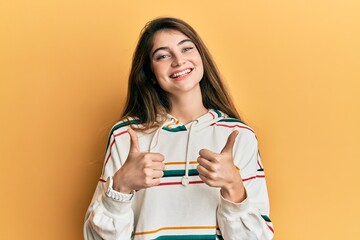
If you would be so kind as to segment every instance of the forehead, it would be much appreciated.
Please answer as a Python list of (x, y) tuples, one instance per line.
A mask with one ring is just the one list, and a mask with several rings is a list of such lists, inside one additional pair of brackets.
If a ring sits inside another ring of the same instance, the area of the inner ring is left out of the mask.
[(190, 39), (187, 36), (179, 31), (166, 29), (167, 30), (161, 30), (155, 33), (153, 39), (153, 46), (152, 50), (153, 50), (160, 47), (168, 47), (174, 45), (176, 45), (181, 41), (185, 39)]

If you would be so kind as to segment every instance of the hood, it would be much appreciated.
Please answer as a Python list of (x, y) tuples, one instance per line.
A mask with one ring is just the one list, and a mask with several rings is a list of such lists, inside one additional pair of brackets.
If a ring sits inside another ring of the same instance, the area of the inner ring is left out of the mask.
[(218, 110), (210, 109), (207, 113), (203, 115), (191, 122), (187, 124), (183, 124), (175, 117), (169, 114), (168, 113), (168, 118), (162, 126), (161, 129), (168, 131), (177, 131), (181, 130), (186, 131), (192, 126), (192, 123), (196, 123), (195, 126), (194, 130), (197, 131), (209, 126), (223, 118), (227, 117), (227, 115), (222, 112)]
[(224, 113), (218, 110), (213, 109), (209, 109), (208, 112), (191, 122), (186, 124), (183, 124), (180, 120), (173, 116), (167, 113), (167, 117), (163, 124), (156, 130), (151, 142), (149, 150), (150, 152), (158, 143), (158, 139), (160, 131), (163, 130), (171, 132), (186, 131), (199, 131), (214, 124), (218, 121), (222, 119), (227, 117), (228, 116)]

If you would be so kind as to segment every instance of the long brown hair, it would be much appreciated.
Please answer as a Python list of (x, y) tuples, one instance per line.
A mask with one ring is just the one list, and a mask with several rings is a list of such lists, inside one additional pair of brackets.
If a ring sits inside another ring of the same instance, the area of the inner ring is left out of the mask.
[(133, 56), (132, 65), (128, 82), (128, 92), (126, 104), (122, 114), (122, 118), (134, 117), (139, 119), (139, 122), (143, 123), (146, 129), (159, 125), (159, 116), (165, 116), (167, 112), (170, 112), (171, 106), (166, 92), (160, 88), (159, 84), (153, 84), (152, 81), (155, 77), (151, 69), (150, 54), (153, 44), (153, 38), (156, 32), (163, 30), (175, 30), (180, 32), (190, 38), (197, 48), (202, 60), (204, 69), (204, 74), (200, 84), (202, 95), (203, 106), (208, 109), (216, 109), (221, 111), (234, 118), (241, 119), (224, 85), (216, 65), (204, 43), (194, 29), (188, 24), (180, 19), (172, 18), (157, 18), (147, 23), (141, 32), (140, 37)]

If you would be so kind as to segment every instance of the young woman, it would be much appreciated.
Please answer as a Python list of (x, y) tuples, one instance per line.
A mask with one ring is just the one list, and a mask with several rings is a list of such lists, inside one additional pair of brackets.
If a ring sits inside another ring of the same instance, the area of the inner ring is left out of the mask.
[(87, 212), (84, 228), (85, 239), (224, 239), (228, 240), (241, 239), (272, 239), (273, 235), (272, 223), (269, 218), (269, 205), (266, 184), (255, 135), (252, 129), (239, 120), (239, 116), (223, 84), (217, 69), (207, 49), (193, 28), (181, 20), (172, 18), (159, 18), (148, 23), (143, 30), (134, 54), (129, 81), (128, 97), (122, 119), (111, 129), (103, 170), (92, 201)]

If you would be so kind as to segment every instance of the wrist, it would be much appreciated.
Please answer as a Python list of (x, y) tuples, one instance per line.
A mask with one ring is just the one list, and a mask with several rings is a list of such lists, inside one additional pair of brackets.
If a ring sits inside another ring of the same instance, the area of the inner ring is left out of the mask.
[(130, 201), (134, 195), (134, 191), (129, 193), (124, 193), (120, 192), (115, 189), (114, 188), (114, 184), (113, 177), (109, 176), (111, 177), (108, 177), (105, 185), (105, 195), (109, 198), (113, 199), (113, 200), (121, 202)]
[(220, 192), (223, 198), (229, 201), (236, 203), (240, 203), (246, 199), (246, 192), (245, 188), (242, 183), (240, 183), (228, 185), (224, 187), (221, 188)]
[(114, 180), (113, 185), (113, 189), (118, 192), (128, 194), (132, 192), (134, 190), (129, 187), (125, 185), (124, 186), (124, 181), (123, 181), (120, 179), (115, 178), (115, 177), (114, 175), (113, 182)]
[(118, 172), (117, 171), (113, 177), (113, 189), (116, 191), (127, 194), (131, 193), (134, 189), (127, 185), (125, 179), (123, 179), (125, 174), (124, 174), (119, 171), (123, 170), (121, 168)]

